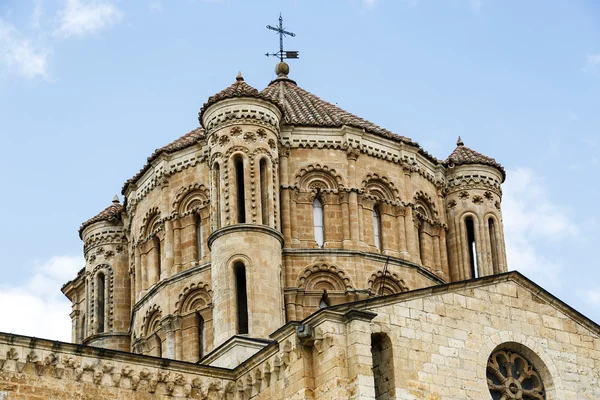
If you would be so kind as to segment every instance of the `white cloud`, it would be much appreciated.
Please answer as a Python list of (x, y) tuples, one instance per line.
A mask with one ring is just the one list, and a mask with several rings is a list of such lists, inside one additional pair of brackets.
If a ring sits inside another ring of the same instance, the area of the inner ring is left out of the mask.
[(40, 29), (41, 25), (41, 20), (43, 13), (43, 4), (42, 0), (35, 0), (35, 5), (31, 18), (31, 28), (35, 30)]
[(8, 72), (13, 73), (29, 78), (42, 77), (47, 78), (50, 50), (35, 45), (28, 39), (22, 36), (13, 25), (7, 23), (0, 19), (0, 70), (4, 70)]
[(538, 282), (556, 288), (561, 286), (561, 272), (563, 265), (561, 260), (549, 255), (543, 250), (544, 246), (549, 246), (568, 237), (578, 237), (579, 229), (569, 216), (570, 211), (552, 202), (544, 186), (543, 179), (528, 168), (518, 168), (508, 172), (509, 178), (504, 185), (503, 208), (503, 214), (508, 266), (510, 270), (518, 270), (533, 278)]
[(55, 33), (60, 36), (66, 37), (79, 36), (95, 33), (119, 22), (123, 17), (123, 12), (110, 2), (94, 0), (89, 1), (75, 0), (66, 0), (64, 9), (59, 12), (60, 20), (60, 27)]
[(41, 263), (36, 263), (32, 269), (32, 275), (28, 282), (20, 286), (0, 286), (0, 314), (0, 331), (69, 342), (71, 341), (71, 323), (69, 315), (71, 311), (70, 301), (59, 291), (62, 285), (75, 277), (77, 273), (84, 265), (83, 257), (76, 256), (58, 256)]

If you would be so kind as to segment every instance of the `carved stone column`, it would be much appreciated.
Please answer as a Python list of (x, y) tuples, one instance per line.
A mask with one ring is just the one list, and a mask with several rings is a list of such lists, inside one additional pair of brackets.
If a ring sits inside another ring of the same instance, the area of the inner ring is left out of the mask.
[(415, 223), (413, 219), (413, 211), (411, 207), (405, 207), (405, 215), (404, 219), (405, 223), (405, 227), (406, 239), (408, 251), (408, 255), (407, 259), (414, 262), (419, 262), (420, 258), (418, 246), (418, 242), (415, 237), (415, 233), (418, 231), (415, 228)]
[(395, 209), (397, 224), (397, 248), (400, 254), (400, 258), (407, 259), (409, 258), (408, 255), (406, 239), (405, 216), (404, 217), (405, 208), (401, 206), (396, 206)]
[(360, 238), (359, 229), (358, 201), (358, 193), (356, 189), (351, 189), (349, 196), (348, 202), (349, 212), (350, 236), (352, 244), (355, 246), (359, 246), (359, 236)]
[(297, 209), (296, 204), (298, 197), (298, 191), (295, 187), (294, 189), (290, 188), (290, 213), (289, 211), (290, 217), (290, 234), (293, 241), (298, 241), (299, 237), (298, 236), (298, 226), (296, 210)]
[(174, 262), (173, 268), (176, 273), (181, 272), (182, 255), (181, 240), (181, 219), (177, 219), (173, 221), (173, 247), (174, 245), (173, 252), (173, 264)]
[(169, 316), (162, 321), (161, 324), (162, 329), (165, 333), (165, 344), (162, 351), (163, 357), (171, 359), (176, 359), (176, 350), (177, 346), (176, 337), (176, 331), (181, 329), (181, 322), (179, 317)]
[(342, 244), (343, 248), (352, 248), (352, 242), (350, 236), (350, 220), (349, 201), (349, 197), (350, 193), (345, 191), (339, 193), (342, 212), (341, 210), (342, 218), (342, 232), (343, 240)]

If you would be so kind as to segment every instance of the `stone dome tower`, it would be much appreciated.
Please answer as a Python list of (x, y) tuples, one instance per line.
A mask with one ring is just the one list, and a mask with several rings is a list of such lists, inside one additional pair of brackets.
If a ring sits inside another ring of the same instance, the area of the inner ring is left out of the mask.
[(79, 231), (80, 237), (84, 243), (85, 268), (81, 272), (84, 276), (85, 285), (77, 287), (70, 282), (63, 287), (63, 291), (75, 304), (77, 299), (81, 301), (72, 313), (73, 325), (81, 328), (72, 330), (81, 336), (72, 338), (74, 342), (100, 347), (130, 351), (130, 343), (129, 327), (130, 321), (130, 293), (129, 280), (121, 278), (128, 276), (129, 262), (126, 236), (122, 216), (124, 209), (116, 195), (111, 205), (94, 217), (83, 223)]
[(235, 334), (247, 334), (253, 337), (264, 338), (285, 323), (281, 276), (283, 236), (280, 232), (278, 152), (280, 111), (276, 105), (259, 94), (257, 90), (246, 83), (239, 73), (234, 84), (210, 98), (200, 111), (199, 119), (206, 132), (210, 173), (211, 209), (211, 234), (207, 241), (212, 254), (211, 272), (213, 293), (213, 312), (220, 317), (214, 321), (214, 341), (215, 347)]
[(446, 177), (447, 184), (446, 205), (448, 220), (448, 247), (450, 258), (451, 281), (455, 281), (496, 274), (507, 271), (506, 255), (503, 232), (501, 205), (502, 190), (501, 185), (505, 179), (505, 169), (493, 159), (483, 155), (465, 146), (459, 136), (456, 149), (442, 164), (447, 168)]

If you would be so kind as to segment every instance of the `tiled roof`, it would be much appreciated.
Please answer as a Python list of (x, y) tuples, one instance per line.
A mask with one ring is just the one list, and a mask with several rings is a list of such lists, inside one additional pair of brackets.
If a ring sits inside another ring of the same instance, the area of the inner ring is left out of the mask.
[[(390, 131), (346, 111), (297, 86), (295, 82), (282, 73), (261, 92), (244, 82), (243, 77), (239, 73), (235, 83), (218, 93), (210, 97), (199, 112), (199, 119), (201, 124), (202, 113), (212, 105), (221, 100), (238, 97), (248, 97), (261, 98), (277, 105), (282, 112), (284, 123), (301, 126), (333, 127), (352, 126), (383, 137), (417, 147), (420, 153), (435, 164), (439, 164), (441, 161), (420, 147), (419, 144), (406, 137), (395, 134)], [(126, 181), (122, 189), (122, 194), (125, 194), (128, 186), (139, 179), (149, 168), (151, 163), (163, 153), (170, 153), (190, 146), (205, 136), (203, 128), (199, 127), (171, 143), (155, 151), (141, 170), (134, 176)]]
[(419, 152), (436, 164), (441, 161), (423, 150), (417, 143), (406, 137), (397, 134), (361, 118), (334, 105), (303, 89), (285, 75), (281, 75), (259, 93), (277, 104), (283, 113), (284, 123), (300, 126), (339, 127), (345, 125), (358, 128), (385, 138), (415, 146), (419, 148)]
[(152, 162), (164, 153), (171, 153), (188, 147), (196, 143), (199, 139), (204, 138), (204, 128), (198, 127), (172, 142), (154, 151), (150, 157), (148, 157), (147, 161), (143, 168), (134, 176), (126, 181), (122, 189), (122, 194), (124, 195), (129, 184), (130, 184), (136, 181), (149, 169)]
[(111, 205), (94, 217), (84, 222), (79, 229), (79, 233), (80, 239), (84, 229), (89, 226), (97, 222), (104, 221), (109, 221), (109, 222), (121, 220), (121, 214), (124, 210), (124, 206), (119, 203), (118, 197), (117, 199), (115, 195), (115, 199)]
[(251, 97), (258, 98), (262, 97), (257, 89), (247, 84), (240, 72), (238, 73), (235, 83), (216, 94), (209, 97), (208, 101), (203, 105), (198, 115), (199, 122), (202, 124), (202, 113), (214, 104), (222, 100), (231, 98), (242, 97)]
[(445, 167), (452, 165), (477, 164), (492, 166), (499, 170), (502, 174), (504, 180), (506, 177), (505, 169), (494, 159), (477, 152), (465, 146), (460, 137), (459, 136), (457, 143), (457, 147), (443, 163)]

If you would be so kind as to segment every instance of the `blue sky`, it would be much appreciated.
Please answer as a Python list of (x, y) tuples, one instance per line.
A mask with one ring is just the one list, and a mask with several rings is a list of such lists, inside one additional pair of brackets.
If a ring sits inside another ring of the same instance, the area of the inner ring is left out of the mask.
[(300, 59), (292, 61), (290, 76), (308, 91), (391, 130), (414, 139), (440, 159), (452, 152), (459, 134), (467, 146), (499, 160), (507, 169), (503, 208), (509, 264), (596, 322), (600, 322), (599, 206), (600, 188), (600, 3), (595, 1), (389, 0), (270, 1), (202, 0), (0, 0), (0, 209), (4, 210), (0, 235), (0, 330), (70, 341), (70, 305), (58, 289), (82, 267), (82, 244), (77, 235), (79, 225), (108, 205), (125, 181), (138, 171), (152, 151), (198, 126), (197, 113), (206, 98), (232, 83), (240, 70), (248, 83), (262, 90), (274, 76), (275, 60), (263, 56), (278, 49), (278, 38), (265, 25), (275, 25), (280, 11), (287, 27), (298, 35), (286, 42), (288, 49), (300, 51)]

